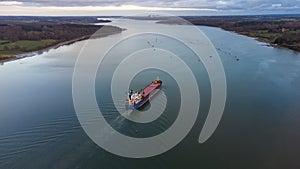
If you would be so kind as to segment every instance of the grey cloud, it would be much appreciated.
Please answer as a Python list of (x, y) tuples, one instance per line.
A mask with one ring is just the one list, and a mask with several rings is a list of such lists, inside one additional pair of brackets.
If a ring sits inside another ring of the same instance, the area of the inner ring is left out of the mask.
[(236, 11), (234, 10), (243, 11), (269, 11), (273, 10), (275, 11), (290, 12), (291, 10), (297, 13), (300, 9), (299, 0), (147, 0), (149, 1), (141, 0), (51, 0), (0, 0), (3, 1), (16, 1), (23, 2), (23, 6), (110, 6), (133, 5), (149, 7), (166, 7), (170, 8), (174, 7), (179, 8), (177, 7), (184, 8), (205, 8), (221, 10), (226, 11)]

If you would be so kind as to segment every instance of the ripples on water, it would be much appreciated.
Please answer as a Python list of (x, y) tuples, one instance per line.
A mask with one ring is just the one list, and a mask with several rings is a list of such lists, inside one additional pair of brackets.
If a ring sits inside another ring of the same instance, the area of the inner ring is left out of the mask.
[[(298, 160), (300, 152), (298, 146), (300, 139), (299, 130), (299, 103), (300, 95), (299, 91), (300, 63), (299, 55), (289, 51), (262, 46), (254, 40), (218, 29), (205, 27), (203, 29), (215, 44), (223, 62), (227, 76), (228, 88), (228, 98), (224, 116), (218, 129), (211, 140), (204, 144), (198, 144), (197, 139), (205, 118), (205, 113), (200, 113), (198, 122), (189, 135), (180, 144), (170, 151), (160, 156), (147, 159), (128, 159), (115, 156), (103, 150), (93, 143), (83, 131), (73, 109), (71, 90), (71, 83), (72, 69), (76, 56), (83, 44), (81, 42), (55, 50), (42, 55), (13, 62), (0, 66), (0, 99), (0, 127), (0, 168), (132, 168), (300, 168)], [(116, 107), (126, 114), (123, 100), (117, 99), (117, 103), (103, 101), (99, 102), (99, 107), (91, 107), (85, 110), (84, 114), (87, 115), (99, 108), (104, 111), (103, 115), (114, 128), (129, 135), (143, 138), (152, 132), (157, 133), (164, 131), (176, 117), (176, 113), (172, 114), (162, 114), (155, 125), (138, 125), (117, 113)], [(207, 80), (198, 72), (202, 88), (207, 89)], [(162, 89), (168, 95), (168, 89), (176, 87), (164, 85)], [(209, 103), (201, 97), (204, 107), (205, 112)], [(209, 90), (202, 90), (201, 95), (209, 95)], [(133, 86), (138, 89), (144, 87), (146, 83)], [(139, 114), (133, 112), (128, 115), (138, 118)], [(156, 101), (163, 103), (163, 99), (157, 96)], [(95, 119), (83, 125), (90, 125), (94, 123)], [(159, 104), (155, 104), (157, 110), (163, 107)], [(241, 57), (239, 62), (235, 61), (235, 56)], [(145, 106), (145, 110), (154, 105), (150, 104)]]
[(75, 114), (69, 113), (74, 115), (67, 115), (47, 122), (30, 128), (26, 128), (25, 130), (21, 130), (17, 132), (11, 133), (8, 135), (0, 137), (0, 163), (3, 164), (7, 160), (16, 160), (16, 156), (17, 157), (21, 158), (26, 152), (30, 152), (36, 148), (40, 148), (45, 145), (57, 141), (55, 140), (65, 137), (69, 133), (75, 132), (79, 129), (81, 129), (81, 125), (74, 125), (77, 118)]

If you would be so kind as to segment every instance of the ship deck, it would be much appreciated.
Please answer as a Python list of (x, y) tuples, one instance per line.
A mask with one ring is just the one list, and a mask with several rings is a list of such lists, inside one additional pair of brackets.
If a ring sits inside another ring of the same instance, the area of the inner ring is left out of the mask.
[(148, 97), (146, 96), (150, 95), (151, 92), (154, 92), (152, 91), (156, 89), (162, 84), (160, 83), (151, 83), (151, 84), (147, 86), (147, 87), (143, 89), (142, 95), (145, 97)]

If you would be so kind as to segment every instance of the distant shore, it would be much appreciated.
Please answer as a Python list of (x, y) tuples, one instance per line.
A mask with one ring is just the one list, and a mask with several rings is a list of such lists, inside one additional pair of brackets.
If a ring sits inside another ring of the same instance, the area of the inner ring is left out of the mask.
[(2, 58), (4, 59), (0, 60), (0, 64), (1, 62), (2, 64), (6, 62), (13, 61), (15, 60), (24, 58), (33, 56), (39, 54), (43, 54), (41, 53), (47, 52), (52, 49), (55, 49), (61, 46), (68, 45), (69, 45), (76, 42), (84, 40), (89, 38), (91, 36), (85, 36), (81, 37), (70, 40), (63, 42), (59, 42), (61, 43), (54, 44), (50, 46), (33, 51), (19, 54), (10, 56), (11, 57)]
[[(4, 64), (6, 62), (12, 61), (28, 57), (31, 57), (35, 55), (45, 53), (43, 52), (48, 52), (49, 50), (58, 48), (65, 45), (69, 45), (74, 43), (77, 42), (85, 40), (90, 38), (93, 35), (88, 35), (84, 36), (73, 39), (66, 41), (61, 42), (54, 44), (51, 45), (43, 48), (28, 52), (20, 53), (22, 54), (12, 55), (8, 57), (0, 58), (0, 64)], [(107, 32), (97, 36), (98, 35), (94, 35), (94, 37), (99, 38), (115, 34), (120, 33), (119, 31), (115, 32), (111, 32), (109, 33)]]
[(163, 19), (157, 23), (168, 24), (190, 24), (202, 26), (208, 26), (217, 27), (243, 35), (257, 39), (259, 41), (267, 43), (275, 47), (283, 48), (287, 48), (295, 51), (300, 53), (300, 16), (270, 15), (264, 16), (208, 16), (204, 17), (200, 16), (192, 16), (182, 17), (186, 20), (179, 20), (175, 18), (171, 18)]
[(91, 23), (106, 23), (110, 20), (100, 20), (94, 17), (74, 17), (68, 18), (60, 17), (56, 18), (48, 17), (39, 17), (35, 18), (29, 17), (0, 17), (0, 30), (3, 34), (0, 34), (0, 64), (7, 62), (31, 56), (45, 52), (49, 51), (50, 49), (54, 49), (64, 45), (68, 45), (78, 41), (81, 41), (90, 38), (98, 38), (122, 32), (124, 29), (115, 26), (103, 25), (96, 25)]

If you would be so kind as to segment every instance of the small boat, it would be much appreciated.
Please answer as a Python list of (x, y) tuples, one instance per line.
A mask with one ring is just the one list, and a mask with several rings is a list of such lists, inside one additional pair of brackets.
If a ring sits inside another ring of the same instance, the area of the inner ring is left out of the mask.
[(132, 90), (131, 89), (128, 93), (128, 98), (126, 99), (126, 103), (125, 105), (126, 109), (132, 109), (132, 110), (140, 108), (153, 96), (158, 92), (162, 84), (162, 81), (160, 80), (155, 80), (147, 86), (143, 89), (142, 88), (139, 92), (135, 92)]

